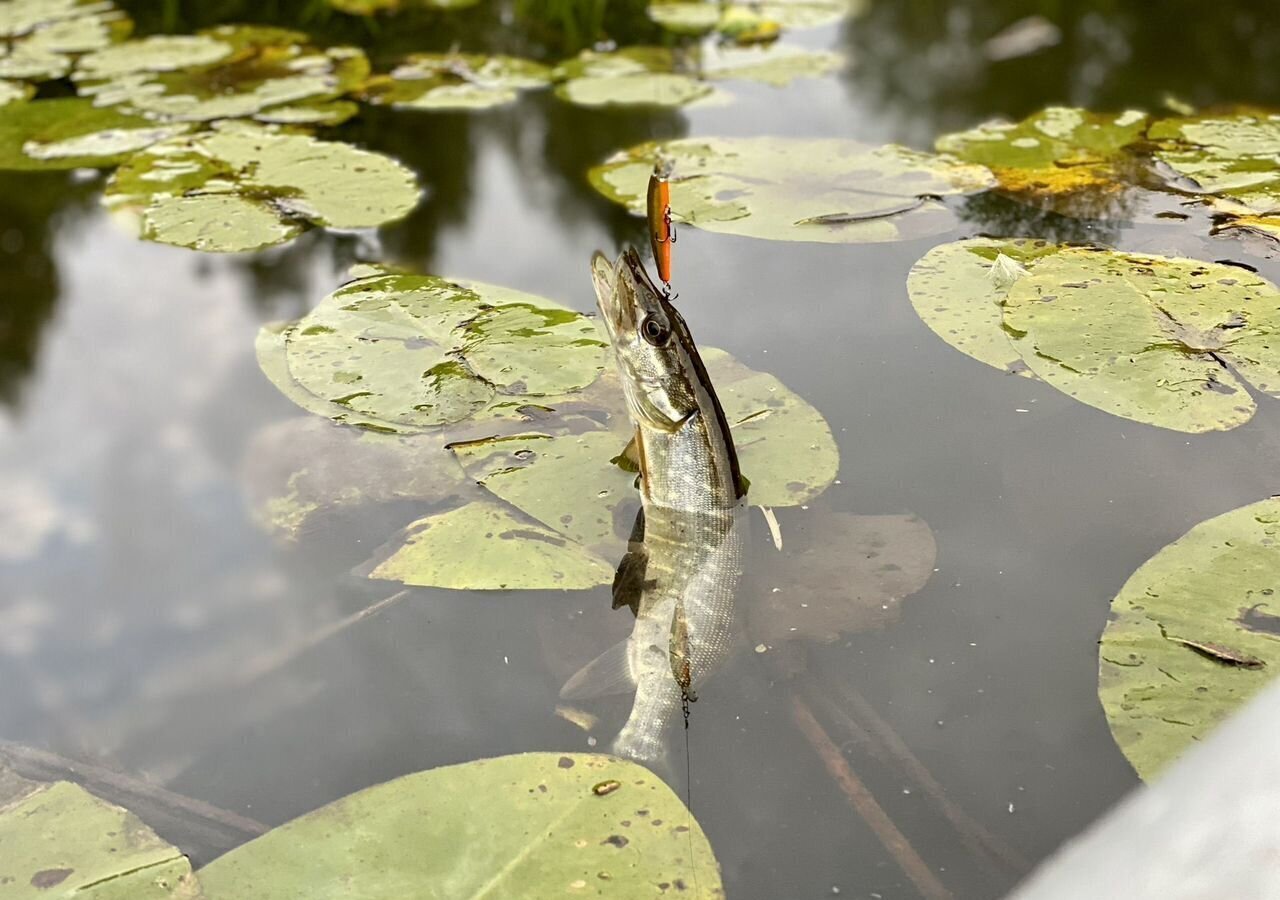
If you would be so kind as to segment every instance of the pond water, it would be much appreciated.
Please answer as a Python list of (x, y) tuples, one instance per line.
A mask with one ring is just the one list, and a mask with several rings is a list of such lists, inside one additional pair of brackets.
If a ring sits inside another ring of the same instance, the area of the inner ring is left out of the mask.
[[(254, 519), (255, 493), (299, 459), (285, 422), (308, 418), (261, 375), (253, 344), (263, 322), (300, 317), (343, 281), (352, 262), (374, 261), (509, 286), (593, 311), (589, 255), (645, 242), (645, 224), (592, 190), (584, 172), (615, 151), (646, 140), (702, 135), (831, 137), (930, 148), (936, 136), (997, 116), (1020, 117), (1053, 103), (1157, 110), (1166, 94), (1192, 104), (1280, 102), (1280, 24), (1247, 4), (1175, 5), (1155, 16), (1145, 4), (876, 3), (854, 21), (787, 34), (793, 44), (848, 53), (849, 72), (775, 87), (735, 83), (732, 104), (682, 110), (585, 110), (536, 91), (495, 110), (448, 114), (372, 109), (326, 134), (396, 157), (420, 176), (425, 198), (405, 221), (355, 236), (312, 230), (283, 248), (221, 256), (136, 240), (96, 203), (104, 177), (85, 172), (0, 175), (0, 738), (95, 762), (272, 826), (404, 772), (529, 750), (588, 751), (588, 733), (553, 713), (566, 674), (625, 632), (604, 588), (575, 592), (467, 592), (419, 588), (322, 641), (308, 637), (397, 590), (351, 573), (423, 510), (413, 500), (366, 505), (315, 518), (294, 543), (273, 540)], [(881, 626), (808, 647), (799, 680), (786, 677), (797, 657), (776, 649), (735, 654), (692, 709), (688, 785), (680, 746), (670, 778), (710, 837), (731, 898), (920, 896), (795, 725), (796, 688), (835, 698), (850, 685), (936, 781), (948, 801), (1009, 852), (985, 865), (919, 780), (829, 717), (831, 737), (895, 825), (955, 897), (1000, 897), (1033, 865), (1140, 782), (1112, 738), (1098, 696), (1098, 640), (1119, 587), (1153, 553), (1199, 521), (1274, 494), (1280, 406), (1261, 396), (1255, 418), (1234, 430), (1193, 436), (1114, 417), (1036, 381), (1003, 374), (951, 349), (916, 317), (905, 290), (909, 268), (934, 245), (984, 233), (1108, 243), (1125, 249), (1245, 263), (1280, 281), (1280, 251), (1262, 241), (1209, 235), (1204, 221), (1133, 224), (1067, 218), (989, 198), (954, 202), (959, 223), (948, 233), (884, 244), (824, 244), (758, 240), (682, 227), (676, 249), (678, 304), (696, 338), (776, 377), (825, 415), (840, 448), (839, 479), (811, 506), (776, 511), (785, 544), (826, 528), (832, 514), (914, 514), (931, 528), (937, 551), (932, 578)], [(123, 2), (142, 32), (184, 32), (227, 21), (264, 21), (307, 29), (319, 44), (357, 42), (378, 62), (410, 50), (517, 50), (554, 59), (572, 50), (487, 4), (453, 13), (409, 12), (374, 27), (300, 3), (153, 4)], [(1058, 45), (1006, 62), (987, 59), (985, 41), (1037, 9), (1061, 29)], [(750, 590), (787, 590), (789, 575), (755, 513)], [(616, 38), (654, 40), (641, 10), (609, 15)], [(629, 706), (622, 698), (594, 704), (602, 750)], [(219, 848), (182, 847), (204, 864)]]

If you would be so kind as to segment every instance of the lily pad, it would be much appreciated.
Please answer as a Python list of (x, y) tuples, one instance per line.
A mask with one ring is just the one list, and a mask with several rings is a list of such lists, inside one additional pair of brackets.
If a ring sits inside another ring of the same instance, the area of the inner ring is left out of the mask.
[(967, 131), (942, 136), (937, 141), (937, 150), (991, 168), (1003, 189), (1017, 194), (1044, 195), (1073, 194), (1077, 192), (1113, 192), (1125, 189), (1117, 168), (1125, 148), (1142, 139), (1149, 119), (1144, 113), (1131, 110), (1116, 114), (1091, 112), (1080, 108), (1049, 107), (1017, 123), (989, 122)]
[(130, 158), (113, 176), (103, 197), (108, 208), (135, 218), (139, 233), (147, 239), (216, 253), (250, 250), (285, 242), (309, 224), (342, 229), (372, 228), (401, 219), (415, 207), (420, 193), (411, 171), (387, 156), (302, 135), (281, 133), (247, 123), (228, 122), (202, 133), (157, 144)]
[(75, 896), (87, 900), (199, 900), (200, 891), (187, 858), (126, 810), (101, 800), (70, 782), (41, 783), (25, 780), (0, 767), (0, 861), (0, 880), (6, 900), (34, 900), (38, 898)]
[(363, 89), (362, 99), (374, 105), (384, 105), (399, 109), (438, 110), (487, 108), (513, 102), (521, 90), (543, 87), (550, 82), (550, 69), (533, 61), (510, 56), (451, 53), (422, 53), (409, 56), (389, 74), (370, 78)]
[(862, 0), (768, 0), (758, 3), (728, 3), (717, 0), (654, 0), (648, 7), (649, 17), (667, 30), (681, 34), (703, 34), (715, 30), (734, 38), (748, 25), (758, 27), (761, 22), (774, 23), (778, 28), (798, 29), (826, 26), (860, 14), (868, 5)]
[(899, 619), (901, 601), (921, 590), (933, 575), (937, 549), (931, 528), (915, 515), (871, 515), (808, 513), (798, 526), (787, 525), (783, 553), (769, 564), (769, 574), (747, 607), (751, 641), (773, 646), (791, 640), (809, 640), (828, 643), (847, 635), (883, 628)]
[(645, 213), (648, 178), (659, 158), (672, 166), (670, 190), (672, 212), (679, 220), (707, 230), (767, 239), (840, 243), (883, 242), (937, 233), (954, 226), (955, 219), (938, 198), (982, 191), (995, 185), (987, 168), (891, 145), (872, 147), (852, 141), (780, 138), (699, 138), (641, 144), (620, 153), (590, 171), (589, 177), (596, 190), (640, 216)]
[(352, 15), (369, 16), (380, 13), (395, 13), (406, 7), (418, 7), (445, 10), (463, 9), (476, 5), (480, 0), (327, 0), (329, 6), (338, 11)]
[(35, 92), (35, 88), (31, 85), (19, 82), (0, 80), (0, 106), (31, 99)]
[(546, 299), (479, 284), (468, 286), (433, 276), (389, 275), (356, 280), (334, 292), (284, 334), (289, 377), (303, 389), (328, 404), (329, 415), (336, 420), (394, 432), (413, 432), (466, 419), (497, 402), (559, 394), (579, 390), (597, 379), (605, 363), (605, 346), (592, 320)]
[(1132, 575), (1112, 602), (1112, 615), (1102, 635), (1099, 654), (1099, 694), (1115, 740), (1142, 779), (1148, 779), (1209, 732), (1273, 678), (1280, 663), (1280, 517), (1280, 499), (1272, 498), (1228, 512), (1202, 523), (1159, 552)]
[(0, 8), (0, 77), (41, 80), (63, 77), (70, 70), (76, 55), (99, 49), (126, 38), (132, 29), (132, 20), (107, 0), (7, 0)]
[(288, 823), (214, 861), (199, 872), (207, 900), (282, 900), (300, 897), (358, 896), (363, 900), (403, 900), (407, 890), (424, 897), (541, 897), (602, 895), (623, 900), (692, 891), (695, 883), (704, 898), (724, 898), (718, 866), (702, 829), (669, 787), (647, 770), (629, 762), (594, 754), (529, 753), (452, 765), (407, 776), (359, 792)]
[(97, 108), (87, 99), (66, 98), (13, 103), (0, 106), (0, 169), (23, 170), (62, 169), (111, 166), (127, 158), (132, 153), (181, 134), (190, 128), (184, 124), (162, 125), (112, 109)]
[(1280, 114), (1242, 114), (1232, 116), (1175, 118), (1158, 121), (1149, 129), (1148, 138), (1160, 145), (1154, 156), (1168, 169), (1170, 187), (1212, 195), (1211, 204), (1228, 218), (1228, 225), (1247, 229), (1271, 237), (1280, 237)]
[(909, 282), (913, 303), (928, 326), (955, 347), (995, 367), (1017, 370), (1018, 360), (1050, 385), (1092, 406), (1132, 420), (1190, 433), (1231, 429), (1251, 419), (1256, 407), (1248, 387), (1274, 396), (1280, 392), (1280, 293), (1272, 283), (1238, 267), (1187, 259), (1125, 253), (1097, 248), (1065, 247), (1034, 241), (991, 241), (983, 239), (936, 248), (916, 265)]
[(221, 26), (193, 36), (156, 36), (119, 44), (81, 58), (74, 75), (80, 94), (93, 97), (98, 105), (118, 105), (125, 110), (163, 121), (204, 121), (261, 115), (270, 118), (273, 109), (335, 99), (355, 89), (369, 75), (369, 65), (363, 51), (349, 46), (321, 50), (307, 44), (307, 36), (297, 32), (258, 26)]

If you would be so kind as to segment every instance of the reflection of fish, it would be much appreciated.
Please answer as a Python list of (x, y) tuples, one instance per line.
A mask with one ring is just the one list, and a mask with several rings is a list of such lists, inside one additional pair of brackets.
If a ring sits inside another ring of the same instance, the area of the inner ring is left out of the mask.
[(613, 744), (616, 754), (651, 763), (664, 755), (664, 735), (684, 696), (693, 699), (697, 688), (728, 651), (734, 615), (734, 595), (740, 574), (745, 524), (745, 493), (730, 432), (701, 360), (682, 317), (649, 280), (635, 251), (627, 250), (613, 266), (598, 253), (591, 264), (600, 310), (611, 340), (634, 429), (643, 508), (628, 551), (620, 564), (614, 583), (614, 606), (629, 605), (637, 617), (631, 636), (572, 677), (560, 694), (565, 697), (582, 697), (634, 689), (636, 694), (630, 717)]

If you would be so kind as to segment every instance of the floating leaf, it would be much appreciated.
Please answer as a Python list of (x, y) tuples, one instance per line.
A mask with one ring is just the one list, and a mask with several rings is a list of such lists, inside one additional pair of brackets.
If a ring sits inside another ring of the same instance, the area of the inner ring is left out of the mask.
[(751, 640), (771, 646), (798, 639), (832, 642), (843, 636), (880, 628), (898, 620), (901, 600), (921, 590), (933, 574), (937, 546), (928, 524), (912, 515), (859, 516), (850, 513), (809, 513), (796, 526), (788, 523), (783, 554), (769, 563), (769, 577), (746, 606)]
[(261, 26), (221, 26), (193, 36), (155, 36), (113, 46), (81, 59), (74, 74), (80, 94), (93, 97), (98, 105), (119, 105), (125, 110), (163, 121), (201, 121), (262, 115), (269, 119), (274, 108), (336, 99), (362, 83), (369, 73), (369, 64), (362, 51), (349, 46), (320, 50), (307, 44), (306, 34)]
[(35, 92), (35, 87), (24, 83), (0, 80), (0, 106), (29, 99)]
[(407, 6), (413, 6), (444, 10), (464, 9), (475, 5), (480, 0), (327, 0), (329, 6), (338, 11), (353, 15), (368, 16), (380, 13), (394, 13)]
[(419, 519), (408, 526), (387, 557), (373, 568), (368, 577), (412, 585), (461, 590), (582, 590), (612, 582), (613, 566), (594, 553), (541, 524), (495, 502), (482, 500)]
[(1004, 190), (1019, 194), (1040, 195), (1073, 194), (1077, 192), (1116, 192), (1126, 187), (1118, 178), (1117, 163), (1124, 149), (1142, 139), (1148, 122), (1146, 114), (1131, 110), (1117, 114), (1097, 113), (1077, 108), (1049, 107), (1017, 123), (989, 122), (968, 131), (941, 136), (937, 141), (937, 151), (990, 167)]
[(945, 231), (955, 220), (938, 197), (983, 191), (995, 184), (987, 168), (893, 146), (871, 147), (851, 141), (779, 138), (700, 138), (642, 144), (616, 155), (588, 174), (595, 189), (638, 214), (644, 214), (648, 179), (659, 157), (672, 163), (671, 207), (678, 219), (706, 230), (770, 239), (842, 243), (889, 241)]
[(837, 53), (826, 51), (813, 51), (784, 45), (774, 44), (766, 47), (752, 47), (714, 46), (706, 49), (701, 60), (701, 70), (705, 78), (716, 80), (747, 80), (782, 87), (801, 77), (820, 77), (839, 71), (846, 63), (845, 57)]
[(1168, 168), (1170, 185), (1175, 188), (1213, 195), (1212, 206), (1229, 218), (1228, 226), (1244, 228), (1269, 237), (1280, 237), (1280, 149), (1280, 114), (1241, 114), (1232, 116), (1175, 118), (1158, 121), (1149, 128), (1148, 138), (1160, 145), (1155, 157)]
[(287, 241), (308, 224), (347, 229), (378, 227), (406, 216), (418, 201), (418, 189), (412, 172), (390, 158), (341, 143), (323, 141), (302, 135), (280, 133), (246, 123), (220, 123), (214, 130), (157, 144), (129, 159), (112, 177), (103, 200), (111, 209), (137, 215), (140, 234), (147, 239), (214, 252), (251, 250)]
[(364, 87), (362, 98), (372, 104), (390, 106), (394, 108), (427, 110), (487, 108), (513, 102), (521, 90), (545, 86), (550, 80), (550, 69), (533, 61), (510, 56), (451, 53), (422, 53), (409, 56), (389, 74), (372, 77)]
[(1280, 664), (1280, 604), (1275, 600), (1280, 581), (1280, 499), (1272, 498), (1206, 520), (1156, 554), (1132, 575), (1112, 602), (1112, 616), (1103, 633), (1100, 648), (1099, 694), (1115, 740), (1140, 776), (1148, 780), (1194, 742), (1201, 739), (1271, 680)]
[(126, 810), (101, 800), (71, 782), (42, 783), (27, 781), (0, 767), (0, 870), (0, 882), (6, 900), (35, 900), (48, 897), (74, 897), (99, 900), (198, 900), (201, 893), (186, 857)]
[(20, 170), (63, 169), (110, 166), (126, 158), (131, 153), (183, 133), (190, 127), (182, 124), (162, 125), (112, 109), (95, 108), (89, 99), (66, 98), (0, 105), (0, 169)]
[(605, 77), (585, 77), (573, 79), (557, 87), (556, 94), (562, 99), (580, 106), (590, 107), (613, 106), (639, 106), (680, 107), (706, 101), (728, 99), (718, 93), (714, 87), (687, 75), (671, 73), (652, 73)]
[(860, 14), (868, 5), (862, 0), (766, 0), (760, 3), (729, 3), (718, 0), (654, 0), (648, 7), (648, 16), (667, 30), (682, 34), (703, 34), (715, 29), (730, 37), (738, 37), (745, 28), (758, 29), (761, 23), (773, 23), (775, 27), (798, 29), (829, 25)]
[(7, 0), (0, 7), (0, 78), (42, 80), (63, 77), (70, 69), (75, 55), (99, 49), (126, 38), (132, 29), (132, 21), (108, 0)]
[[(634, 763), (594, 754), (529, 753), (453, 765), (407, 776), (359, 792), (288, 823), (214, 861), (199, 872), (207, 900), (273, 900), (344, 895), (369, 900), (403, 900), (407, 891), (422, 897), (550, 897), (594, 894), (625, 900), (692, 891), (695, 883), (704, 898), (723, 898), (719, 870), (705, 834), (671, 789), (653, 774)], [(614, 780), (620, 786), (607, 792), (596, 787)]]
[[(1233, 428), (1251, 419), (1256, 407), (1247, 387), (1280, 395), (1280, 294), (1272, 283), (1238, 267), (1186, 259), (1123, 253), (1095, 248), (1064, 247), (1037, 241), (995, 241), (983, 239), (936, 247), (914, 267), (908, 284), (913, 303), (924, 321), (949, 344), (997, 368), (1017, 369), (1018, 361), (1055, 388), (1100, 409), (1136, 421), (1192, 433)], [(1000, 256), (1009, 261), (1002, 277), (996, 264)]]

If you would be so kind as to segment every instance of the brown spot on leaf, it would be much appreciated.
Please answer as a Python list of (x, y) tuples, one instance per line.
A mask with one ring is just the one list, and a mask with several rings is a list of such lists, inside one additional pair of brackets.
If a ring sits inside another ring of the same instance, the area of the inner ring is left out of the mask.
[(600, 843), (603, 845), (611, 845), (620, 848), (626, 847), (630, 840), (621, 835), (611, 835)]
[(56, 886), (68, 878), (75, 871), (71, 868), (44, 869), (33, 875), (30, 882), (32, 886), (38, 889), (45, 889)]
[(573, 760), (566, 756), (561, 756), (559, 759), (557, 764), (559, 768), (566, 769), (572, 768), (575, 764)]

